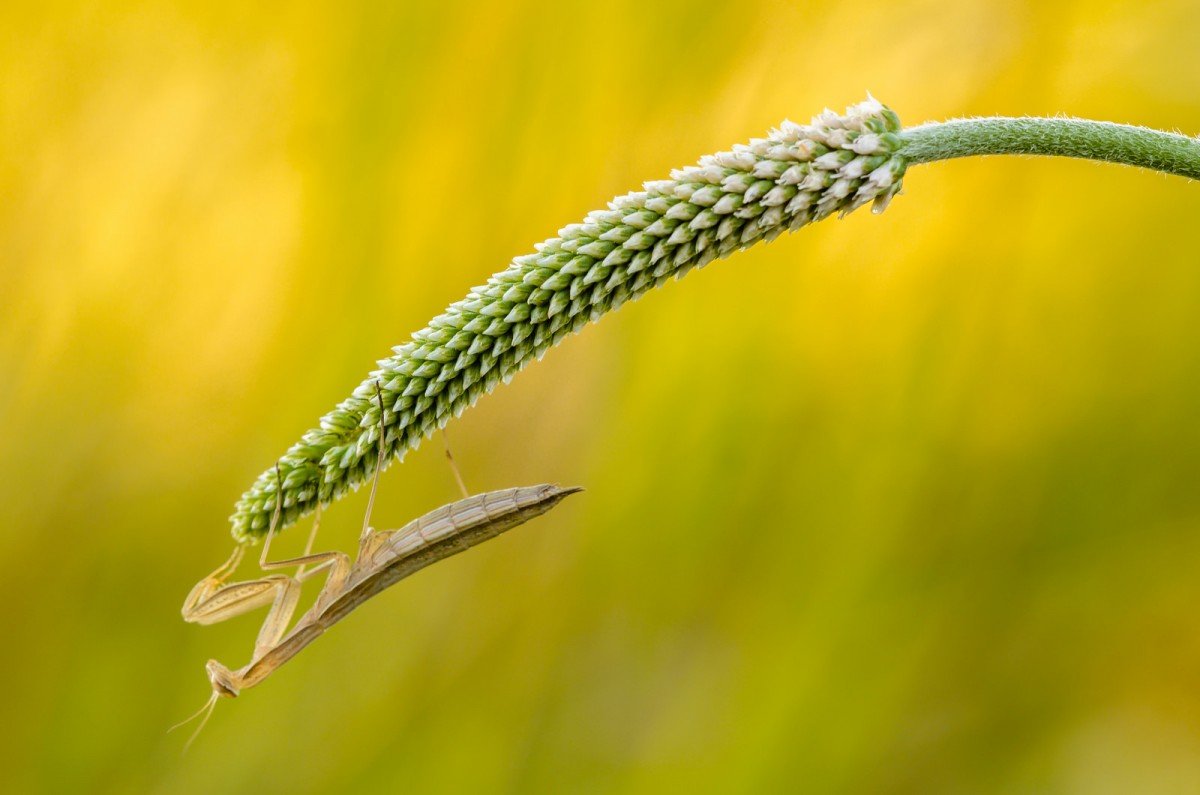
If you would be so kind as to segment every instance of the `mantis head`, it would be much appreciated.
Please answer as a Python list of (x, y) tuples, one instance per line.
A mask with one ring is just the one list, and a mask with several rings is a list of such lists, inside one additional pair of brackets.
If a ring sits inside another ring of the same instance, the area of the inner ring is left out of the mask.
[(168, 729), (168, 733), (190, 722), (203, 715), (202, 720), (185, 745), (183, 750), (185, 754), (203, 729), (212, 713), (219, 697), (235, 698), (239, 693), (239, 688), (234, 684), (235, 676), (231, 671), (216, 660), (210, 660), (206, 665), (206, 670), (213, 688), (213, 693), (202, 707), (192, 716)]
[(216, 660), (209, 660), (206, 665), (206, 670), (214, 692), (214, 698), (217, 696), (234, 698), (239, 695), (240, 689), (236, 683), (237, 679), (235, 674)]

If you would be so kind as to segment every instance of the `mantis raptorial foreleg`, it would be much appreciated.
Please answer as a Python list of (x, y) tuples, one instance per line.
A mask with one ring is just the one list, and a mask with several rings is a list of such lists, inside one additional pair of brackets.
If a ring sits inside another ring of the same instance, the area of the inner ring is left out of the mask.
[[(259, 559), (259, 567), (265, 571), (297, 567), (295, 576), (270, 575), (256, 580), (226, 584), (225, 580), (232, 574), (244, 555), (245, 546), (238, 546), (228, 560), (196, 585), (185, 601), (182, 612), (185, 621), (205, 625), (221, 622), (268, 604), (272, 605), (256, 640), (252, 663), (276, 645), (286, 632), (300, 596), (300, 584), (320, 572), (327, 571), (328, 575), (317, 600), (319, 605), (324, 595), (340, 591), (351, 567), (350, 556), (338, 551), (311, 553), (319, 525), (321, 503), (318, 494), (317, 511), (303, 556), (274, 561), (267, 560), (282, 511), (283, 489), (282, 473), (276, 464), (278, 492), (275, 508)], [(380, 413), (378, 458), (360, 542), (360, 549), (370, 546), (370, 517), (384, 456), (384, 408), (381, 389), (376, 385)]]
[[(282, 510), (282, 477), (277, 463), (276, 474), (280, 489), (271, 523), (259, 559), (259, 567), (265, 571), (297, 566), (296, 576), (270, 575), (257, 580), (225, 584), (244, 556), (246, 545), (238, 545), (228, 560), (196, 585), (185, 600), (182, 610), (183, 620), (204, 625), (218, 623), (250, 611), (268, 603), (272, 605), (256, 639), (252, 659), (243, 670), (250, 670), (279, 646), (286, 633), (300, 596), (302, 582), (326, 569), (330, 571), (321, 593), (342, 588), (351, 565), (348, 556), (341, 552), (311, 553), (320, 520), (320, 501), (318, 495), (316, 515), (302, 556), (278, 561), (268, 561), (269, 550)], [(207, 665), (215, 690), (202, 709), (171, 729), (186, 724), (203, 713), (204, 718), (185, 746), (185, 751), (203, 728), (221, 692), (214, 674), (219, 678), (237, 675), (213, 659)], [(317, 564), (306, 572), (305, 565)]]
[[(277, 561), (268, 561), (270, 545), (275, 533), (282, 506), (282, 480), (280, 492), (272, 522), (259, 559), (259, 567), (265, 571), (297, 567), (296, 576), (271, 575), (255, 580), (226, 584), (225, 580), (231, 575), (244, 555), (245, 547), (239, 545), (226, 563), (196, 585), (185, 601), (181, 612), (185, 621), (205, 625), (218, 623), (251, 611), (269, 603), (271, 607), (256, 639), (252, 661), (274, 647), (285, 634), (300, 597), (302, 582), (328, 569), (327, 586), (340, 587), (350, 567), (349, 557), (341, 552), (310, 553), (319, 522), (318, 513), (303, 556)], [(304, 566), (317, 564), (306, 572)]]

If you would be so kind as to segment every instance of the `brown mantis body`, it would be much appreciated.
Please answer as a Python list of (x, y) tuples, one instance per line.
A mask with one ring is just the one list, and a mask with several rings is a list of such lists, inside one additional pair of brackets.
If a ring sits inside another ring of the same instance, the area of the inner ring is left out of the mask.
[(250, 582), (222, 585), (221, 575), (229, 566), (228, 562), (196, 586), (183, 607), (184, 620), (202, 624), (216, 623), (273, 601), (250, 663), (235, 672), (213, 659), (206, 665), (215, 695), (235, 697), (243, 690), (259, 683), (328, 629), (375, 595), (426, 566), (488, 540), (551, 509), (565, 497), (582, 489), (543, 485), (482, 493), (441, 507), (399, 529), (367, 533), (361, 541), (358, 559), (353, 563), (341, 552), (329, 552), (266, 564), (275, 567), (319, 563), (308, 575), (328, 569), (327, 579), (313, 606), (299, 618), (290, 632), (285, 632), (298, 597), (301, 579), (277, 575)]
[[(279, 503), (259, 561), (264, 570), (298, 567), (295, 577), (273, 574), (250, 582), (224, 583), (243, 557), (245, 547), (238, 546), (229, 560), (193, 587), (182, 608), (184, 620), (202, 625), (220, 622), (270, 603), (271, 607), (257, 638), (251, 662), (235, 671), (212, 659), (205, 665), (214, 693), (197, 715), (213, 709), (218, 697), (237, 697), (242, 690), (260, 683), (333, 625), (377, 594), (428, 565), (468, 549), (547, 512), (567, 496), (581, 490), (548, 484), (482, 493), (445, 505), (395, 530), (374, 531), (368, 524), (383, 456), (382, 446), (355, 561), (342, 552), (323, 552), (280, 561), (266, 561), (281, 507)], [(313, 605), (287, 630), (305, 579), (324, 571), (328, 576)], [(315, 519), (309, 549), (318, 525)]]

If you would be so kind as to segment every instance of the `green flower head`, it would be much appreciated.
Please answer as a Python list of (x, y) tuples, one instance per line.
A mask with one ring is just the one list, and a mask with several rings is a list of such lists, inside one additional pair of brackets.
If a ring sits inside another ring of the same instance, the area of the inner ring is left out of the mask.
[(246, 543), (265, 535), (279, 493), (284, 501), (279, 528), (288, 527), (321, 503), (326, 505), (372, 478), (382, 443), (384, 466), (418, 446), (421, 441), (570, 334), (655, 287), (734, 252), (838, 213), (843, 215), (870, 202), (878, 213), (900, 189), (906, 166), (897, 115), (871, 97), (840, 115), (827, 111), (805, 126), (786, 121), (765, 137), (701, 159), (696, 165), (673, 171), (668, 179), (645, 183), (644, 190), (621, 196), (540, 244), (447, 309), (381, 361), (378, 368), (278, 461), (282, 489), (273, 464), (240, 499), (231, 518), (235, 540)]

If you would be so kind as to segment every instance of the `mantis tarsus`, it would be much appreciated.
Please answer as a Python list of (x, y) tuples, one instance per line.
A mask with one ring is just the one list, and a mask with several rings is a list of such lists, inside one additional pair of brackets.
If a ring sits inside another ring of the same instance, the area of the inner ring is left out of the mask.
[[(213, 708), (218, 697), (237, 697), (242, 690), (258, 684), (354, 609), (402, 579), (431, 564), (477, 545), (548, 511), (567, 496), (581, 490), (548, 484), (482, 493), (445, 505), (395, 530), (374, 531), (368, 524), (381, 465), (377, 467), (355, 562), (342, 552), (309, 553), (319, 518), (318, 514), (304, 556), (278, 561), (266, 560), (281, 508), (278, 502), (259, 562), (264, 570), (298, 567), (295, 578), (275, 573), (253, 581), (225, 584), (244, 554), (245, 546), (238, 546), (229, 560), (196, 585), (186, 599), (181, 613), (186, 621), (203, 624), (220, 622), (270, 603), (271, 607), (257, 638), (251, 662), (235, 671), (212, 659), (205, 666), (214, 692), (201, 710), (184, 723)], [(298, 601), (302, 582), (321, 571), (328, 571), (326, 581), (311, 607), (288, 632), (287, 628)]]

